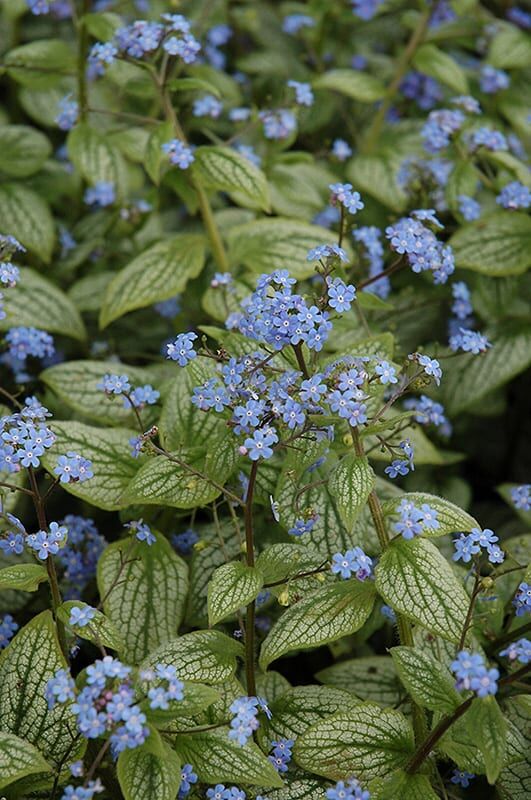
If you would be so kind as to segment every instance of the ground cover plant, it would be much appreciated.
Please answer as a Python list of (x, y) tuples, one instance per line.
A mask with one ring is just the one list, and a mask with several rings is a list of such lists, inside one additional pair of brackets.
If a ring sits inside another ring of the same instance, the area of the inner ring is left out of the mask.
[(305, 3), (264, 0), (2, 0), (1, 10), (0, 225), (0, 794), (7, 798), (163, 800), (450, 800), (467, 797), (525, 800), (531, 796), (529, 668), (531, 591), (529, 412), (531, 348), (531, 182), (527, 152), (531, 106), (531, 12), (509, 1), (311, 0)]

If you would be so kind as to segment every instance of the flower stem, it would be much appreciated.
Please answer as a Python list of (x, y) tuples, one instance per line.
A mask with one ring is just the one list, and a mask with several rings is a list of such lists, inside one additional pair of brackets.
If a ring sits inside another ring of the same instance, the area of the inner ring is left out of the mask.
[[(245, 659), (247, 692), (249, 696), (256, 696), (256, 684), (254, 659), (255, 655), (255, 603), (253, 599), (247, 606), (246, 614), (245, 637)], [(246, 562), (248, 567), (254, 567), (255, 562), (254, 553), (253, 509), (253, 498), (257, 474), (258, 462), (254, 461), (252, 465), (247, 492), (245, 511), (244, 515), (245, 525), (246, 553)]]
[(86, 61), (88, 41), (88, 31), (84, 19), (84, 15), (88, 13), (89, 7), (89, 0), (83, 0), (80, 16), (77, 23), (78, 43), (77, 68), (77, 86), (79, 113), (79, 118), (82, 123), (86, 120), (88, 108), (88, 98), (86, 72), (87, 66)]
[[(382, 550), (383, 552), (388, 546), (390, 541), (379, 497), (374, 488), (369, 495), (368, 500), (369, 508)], [(413, 725), (416, 742), (420, 742), (427, 736), (427, 725), (424, 710), (411, 699)], [(414, 643), (412, 630), (409, 620), (397, 613), (397, 624), (400, 642), (404, 646), (413, 647)], [(351, 433), (356, 455), (361, 458), (365, 457), (364, 446), (359, 431), (356, 427), (351, 426)]]
[(423, 41), (427, 30), (432, 11), (429, 5), (420, 15), (416, 26), (406, 46), (396, 64), (394, 71), (394, 76), (387, 89), (384, 98), (367, 131), (363, 143), (362, 152), (369, 153), (373, 152), (378, 142), (387, 113), (392, 103), (410, 63), (419, 47)]

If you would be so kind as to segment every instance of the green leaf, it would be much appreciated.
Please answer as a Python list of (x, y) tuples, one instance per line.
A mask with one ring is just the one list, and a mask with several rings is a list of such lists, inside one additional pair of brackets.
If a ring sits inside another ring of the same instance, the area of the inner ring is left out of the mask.
[(526, 370), (531, 362), (531, 328), (527, 327), (513, 332), (503, 333), (496, 337), (491, 348), (481, 355), (467, 354), (461, 355), (452, 362), (446, 362), (445, 375), (440, 397), (448, 413), (453, 416), (476, 404), (491, 392), (507, 383), (516, 375)]
[(375, 475), (366, 457), (361, 458), (353, 454), (349, 454), (341, 459), (331, 474), (329, 481), (329, 490), (336, 499), (338, 509), (342, 519), (347, 528), (351, 530), (356, 518), (365, 505), (375, 483)]
[(209, 624), (214, 625), (233, 614), (239, 609), (248, 604), (256, 598), (262, 588), (264, 581), (263, 574), (255, 567), (250, 567), (240, 562), (234, 561), (219, 567), (214, 573), (208, 586), (208, 610)]
[(303, 779), (289, 780), (289, 774), (286, 780), (286, 784), (284, 788), (274, 790), (268, 789), (267, 796), (268, 800), (323, 800), (323, 793), (325, 788), (322, 782), (315, 779)]
[(448, 205), (452, 212), (459, 214), (458, 219), (464, 222), (464, 218), (459, 210), (459, 195), (474, 196), (477, 188), (478, 178), (478, 171), (474, 164), (467, 161), (457, 161), (448, 178), (445, 189), (445, 194)]
[(234, 227), (227, 232), (230, 249), (231, 262), (236, 263), (240, 262), (254, 272), (270, 272), (276, 269), (288, 269), (293, 277), (300, 279), (308, 277), (314, 273), (314, 264), (307, 261), (308, 250), (320, 244), (326, 244), (330, 239), (330, 232), (324, 228), (299, 221), (278, 217), (270, 219), (263, 219)]
[(37, 172), (51, 153), (51, 146), (49, 140), (40, 132), (28, 126), (20, 125), (0, 125), (0, 170), (11, 176), (18, 177), (26, 177)]
[(73, 762), (83, 745), (72, 747), (72, 736), (69, 730), (76, 731), (76, 722), (68, 704), (56, 704), (53, 709), (49, 709), (45, 694), (47, 683), (58, 669), (68, 668), (60, 649), (51, 611), (44, 611), (36, 616), (19, 632), (0, 656), (0, 705), (2, 712), (0, 719), (0, 731), (13, 734), (37, 746), (45, 758), (54, 766), (62, 765), (62, 760), (69, 756)]
[(520, 160), (510, 153), (503, 151), (488, 151), (482, 155), (482, 158), (498, 167), (509, 170), (522, 183), (526, 186), (531, 186), (531, 176), (528, 169), (527, 164)]
[(253, 785), (273, 787), (283, 787), (283, 781), (267, 758), (253, 741), (241, 746), (229, 740), (227, 727), (200, 733), (177, 736), (175, 740), (175, 748), (182, 761), (192, 763), (200, 781), (211, 784), (235, 782), (239, 785)]
[(194, 152), (194, 161), (192, 171), (203, 187), (221, 190), (236, 194), (236, 202), (240, 205), (246, 206), (248, 201), (251, 208), (257, 207), (269, 212), (270, 206), (269, 192), (266, 178), (263, 172), (246, 157), (229, 147), (213, 146), (200, 146)]
[(458, 94), (468, 94), (469, 90), (467, 78), (463, 70), (458, 64), (455, 59), (432, 44), (424, 44), (417, 51), (413, 59), (413, 64), (417, 70), (435, 79), (448, 86)]
[(39, 584), (47, 580), (47, 573), (44, 566), (37, 564), (16, 564), (0, 569), (0, 590), (20, 590), (28, 592), (35, 592), (38, 588)]
[[(88, 418), (104, 424), (114, 425), (119, 424), (129, 424), (133, 425), (136, 421), (132, 410), (124, 408), (122, 397), (108, 397), (103, 390), (98, 388), (105, 374), (118, 372), (127, 374), (132, 384), (136, 386), (152, 382), (153, 378), (152, 374), (144, 369), (121, 364), (114, 361), (71, 360), (58, 364), (43, 371), (39, 377), (54, 393), (62, 401), (70, 408)], [(151, 409), (146, 408), (142, 411), (144, 419)], [(146, 428), (150, 426), (145, 418)]]
[(121, 17), (117, 14), (109, 12), (101, 12), (97, 13), (90, 13), (83, 15), (81, 22), (87, 29), (92, 36), (99, 41), (104, 42), (110, 41), (113, 37), (117, 29), (121, 26), (122, 22)]
[(269, 704), (272, 715), (270, 725), (277, 737), (296, 739), (310, 727), (322, 719), (359, 704), (358, 700), (346, 691), (324, 686), (309, 685), (291, 688), (284, 692), (278, 700)]
[(197, 277), (203, 268), (205, 255), (203, 237), (195, 234), (181, 234), (155, 244), (143, 252), (118, 273), (107, 289), (100, 317), (100, 326), (104, 328), (117, 318), (130, 311), (148, 306), (178, 294), (183, 290), (190, 279)]
[(142, 664), (142, 668), (152, 667), (159, 663), (163, 663), (175, 666), (180, 679), (186, 681), (205, 682), (211, 684), (220, 684), (234, 677), (237, 665), (236, 656), (243, 657), (243, 646), (234, 639), (218, 631), (212, 630), (201, 630), (186, 634), (158, 647)]
[(427, 504), (437, 512), (438, 528), (425, 528), (422, 535), (427, 538), (436, 538), (448, 534), (458, 532), (468, 532), (475, 528), (481, 527), (477, 520), (466, 512), (444, 498), (425, 493), (411, 492), (383, 503), (383, 511), (386, 516), (398, 515), (398, 506), (404, 499), (410, 501), (419, 509), (422, 504)]
[(70, 615), (73, 608), (86, 609), (92, 607), (87, 604), (79, 601), (66, 601), (59, 606), (56, 613), (58, 619), (70, 627), (76, 636), (92, 642), (99, 646), (102, 645), (117, 651), (122, 651), (124, 647), (123, 639), (121, 634), (109, 619), (100, 611), (94, 608), (95, 614), (88, 624), (82, 625), (74, 625), (70, 623)]
[(168, 88), (172, 91), (199, 91), (211, 94), (218, 98), (221, 98), (221, 93), (218, 87), (206, 80), (196, 77), (185, 77), (171, 80), (168, 84)]
[(0, 789), (3, 789), (23, 777), (37, 773), (50, 772), (51, 768), (39, 751), (30, 743), (8, 732), (0, 731)]
[(463, 700), (455, 688), (455, 682), (447, 669), (427, 653), (411, 647), (402, 646), (391, 648), (390, 653), (392, 657), (398, 674), (407, 691), (415, 702), (425, 708), (450, 714)]
[(65, 41), (58, 39), (39, 39), (11, 50), (3, 57), (3, 66), (7, 68), (9, 76), (22, 85), (37, 89), (45, 89), (57, 85), (65, 75), (75, 74), (75, 57), (72, 49)]
[(428, 776), (420, 774), (409, 774), (402, 770), (400, 770), (382, 781), (376, 781), (370, 785), (371, 795), (376, 800), (415, 800), (438, 800), (439, 795), (435, 793), (432, 787)]
[(260, 657), (260, 667), (265, 670), (272, 661), (293, 650), (318, 646), (351, 634), (360, 629), (371, 613), (375, 597), (374, 588), (370, 582), (361, 582), (354, 579), (330, 584), (308, 595), (286, 611), (281, 617), (268, 634), (262, 645)]
[(123, 200), (127, 193), (127, 175), (125, 163), (119, 150), (109, 142), (109, 138), (98, 132), (87, 123), (80, 122), (69, 133), (67, 139), (67, 146), (70, 159), (83, 178), (91, 185), (104, 181), (113, 183), (118, 197)]
[(489, 696), (484, 698), (476, 698), (472, 704), (467, 714), (467, 724), (470, 737), (480, 750), (485, 762), (487, 778), (491, 785), (495, 783), (504, 764), (507, 745), (507, 723), (494, 696)]
[(219, 529), (214, 525), (196, 528), (200, 537), (201, 547), (193, 550), (190, 565), (190, 589), (186, 614), (186, 622), (197, 627), (208, 626), (207, 596), (209, 583), (215, 570), (228, 560), (235, 559), (241, 552), (240, 539), (231, 522), (220, 521)]
[(72, 421), (50, 423), (56, 437), (56, 441), (52, 450), (42, 457), (42, 462), (47, 471), (55, 478), (54, 468), (60, 455), (73, 451), (79, 453), (92, 462), (94, 477), (82, 482), (62, 484), (62, 488), (77, 497), (105, 510), (117, 510), (125, 507), (129, 504), (123, 497), (124, 492), (139, 467), (139, 460), (131, 457), (129, 439), (135, 436), (137, 432), (123, 428), (99, 428)]
[[(130, 504), (137, 503), (149, 505), (165, 505), (178, 508), (189, 509), (208, 504), (222, 493), (222, 486), (231, 474), (237, 459), (236, 449), (233, 435), (228, 431), (224, 439), (216, 439), (210, 442), (212, 449), (207, 453), (204, 463), (198, 463), (192, 454), (180, 452), (177, 457), (188, 465), (190, 469), (186, 468), (163, 456), (150, 457), (133, 478), (122, 497), (123, 501)], [(197, 474), (193, 470), (197, 470), (202, 474)]]
[(161, 168), (164, 163), (169, 163), (167, 156), (162, 149), (162, 145), (170, 141), (173, 137), (173, 127), (171, 123), (167, 121), (155, 126), (149, 137), (146, 148), (144, 162), (144, 167), (147, 173), (154, 183), (158, 185), (160, 181), (161, 173)]
[(57, 333), (81, 340), (86, 339), (86, 331), (79, 313), (70, 298), (51, 282), (32, 269), (23, 267), (20, 270), (20, 281), (15, 288), (5, 293), (4, 302), (6, 317), (0, 321), (0, 329), (5, 330), (15, 325), (22, 325), (33, 326), (53, 333)]
[(46, 263), (50, 262), (55, 240), (55, 232), (53, 220), (48, 204), (35, 192), (19, 184), (11, 184), (3, 183), (0, 187), (0, 216), (2, 229), (14, 236), (29, 250), (36, 255)]
[(161, 753), (157, 754), (151, 751), (150, 739), (154, 736), (153, 730), (146, 743), (131, 750), (126, 750), (119, 754), (117, 765), (117, 776), (125, 800), (174, 800), (179, 788), (181, 778), (180, 771), (180, 760), (176, 753), (169, 747), (161, 747)]
[(528, 756), (531, 745), (531, 700), (529, 696), (521, 695), (504, 700), (504, 711), (510, 722), (515, 726), (519, 733), (519, 739), (521, 743), (521, 753), (519, 758), (506, 765), (502, 770), (496, 784), (496, 788), (503, 800), (528, 800), (529, 790), (531, 783), (531, 761)]
[(497, 68), (506, 69), (524, 69), (531, 66), (531, 42), (528, 34), (514, 26), (499, 21), (496, 27), (496, 32), (490, 43), (488, 54), (488, 62)]
[(409, 723), (402, 713), (371, 703), (364, 703), (345, 712), (326, 719), (313, 726), (296, 741), (293, 757), (302, 768), (334, 780), (343, 779), (347, 775), (355, 775), (362, 784), (378, 777), (385, 776), (394, 769), (404, 766), (414, 749), (413, 733)]
[(467, 595), (452, 569), (442, 554), (433, 543), (420, 537), (410, 541), (401, 538), (392, 542), (382, 555), (381, 559), (375, 571), (377, 591), (394, 610), (445, 639), (458, 642), (465, 621), (469, 600)]
[(319, 552), (310, 547), (292, 543), (276, 543), (265, 548), (258, 557), (256, 565), (264, 577), (265, 582), (269, 583), (291, 578), (299, 573), (314, 569), (324, 565), (323, 558)]
[(106, 548), (99, 561), (97, 577), (100, 596), (104, 599), (104, 611), (119, 632), (124, 642), (123, 654), (130, 663), (137, 663), (144, 658), (155, 648), (166, 643), (177, 636), (178, 629), (183, 617), (188, 585), (187, 566), (162, 535), (157, 534), (155, 543), (149, 545), (135, 538), (114, 542)]
[(335, 69), (323, 74), (313, 81), (313, 88), (317, 90), (332, 90), (363, 103), (371, 103), (376, 101), (382, 99), (385, 94), (385, 88), (383, 84), (379, 79), (356, 70), (348, 69)]
[(347, 163), (347, 176), (356, 188), (374, 197), (384, 205), (398, 213), (403, 210), (406, 204), (406, 195), (396, 182), (397, 163), (387, 156), (375, 155), (357, 155)]
[(348, 691), (362, 699), (372, 701), (386, 705), (394, 705), (399, 702), (403, 693), (396, 672), (393, 660), (388, 656), (371, 656), (340, 661), (316, 673), (316, 678), (324, 684)]
[[(140, 704), (149, 721), (162, 728), (166, 727), (168, 723), (172, 723), (172, 729), (176, 731), (185, 726), (191, 718), (200, 714), (215, 703), (219, 703), (221, 699), (220, 692), (207, 685), (183, 681), (183, 700), (169, 700), (169, 709), (151, 709), (149, 699), (143, 700)], [(157, 685), (165, 687), (164, 681), (158, 681)], [(143, 692), (148, 692), (146, 685)]]
[(531, 265), (531, 220), (526, 213), (497, 211), (465, 225), (452, 236), (449, 243), (453, 248), (457, 267), (464, 268), (492, 276), (505, 276), (523, 274)]

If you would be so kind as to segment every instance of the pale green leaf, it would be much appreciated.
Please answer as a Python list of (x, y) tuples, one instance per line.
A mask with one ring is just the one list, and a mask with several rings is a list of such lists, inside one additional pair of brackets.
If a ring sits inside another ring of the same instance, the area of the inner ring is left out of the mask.
[(504, 23), (500, 19), (496, 26), (495, 36), (491, 39), (488, 54), (488, 60), (494, 67), (504, 69), (524, 69), (531, 66), (531, 42), (529, 36), (524, 30), (520, 30), (515, 26)]
[(392, 657), (398, 674), (408, 693), (417, 704), (430, 710), (448, 713), (452, 713), (463, 700), (455, 688), (455, 681), (446, 667), (441, 664), (428, 654), (412, 647), (402, 646), (391, 648), (390, 653)]
[(398, 213), (402, 211), (406, 204), (406, 195), (397, 182), (396, 176), (398, 163), (388, 156), (359, 154), (349, 161), (347, 168), (347, 176), (355, 188), (361, 192), (370, 194), (387, 207)]
[(471, 739), (480, 750), (485, 763), (488, 782), (493, 785), (496, 781), (504, 764), (507, 745), (507, 723), (494, 696), (488, 696), (484, 698), (476, 698), (472, 704), (467, 714), (468, 731)]
[(349, 69), (335, 69), (323, 74), (313, 81), (313, 88), (317, 90), (327, 90), (336, 91), (346, 96), (363, 103), (371, 103), (381, 99), (385, 93), (385, 88), (381, 81), (374, 77), (357, 70)]
[(9, 76), (22, 85), (37, 89), (45, 89), (58, 84), (65, 75), (75, 74), (75, 59), (74, 50), (62, 39), (38, 39), (10, 50), (3, 58), (3, 64), (8, 70)]
[(377, 591), (394, 610), (443, 638), (455, 642), (459, 641), (465, 620), (469, 602), (468, 596), (445, 558), (433, 543), (423, 538), (416, 538), (410, 541), (401, 538), (392, 542), (382, 555), (381, 559), (375, 571)]
[(177, 736), (175, 742), (175, 748), (182, 760), (193, 764), (200, 780), (206, 783), (215, 784), (219, 782), (276, 787), (281, 787), (284, 783), (269, 760), (252, 741), (241, 747), (229, 739), (227, 727), (200, 733)]
[(464, 353), (451, 362), (447, 362), (443, 384), (436, 398), (440, 398), (449, 414), (456, 415), (482, 400), (488, 394), (509, 381), (516, 375), (525, 370), (531, 363), (531, 328), (527, 327), (513, 332), (509, 331), (496, 337), (487, 352), (477, 355)]
[(37, 748), (29, 742), (5, 731), (0, 731), (0, 789), (3, 789), (23, 777), (33, 774), (52, 771), (50, 767)]
[(438, 800), (439, 796), (433, 789), (428, 776), (421, 774), (408, 774), (404, 770), (400, 770), (386, 778), (372, 782), (370, 786), (371, 796), (375, 800), (418, 800)]
[(276, 269), (288, 269), (291, 275), (298, 279), (308, 277), (314, 273), (315, 264), (307, 261), (307, 253), (312, 247), (330, 242), (330, 232), (324, 228), (299, 221), (279, 217), (268, 219), (263, 219), (232, 228), (226, 235), (229, 241), (231, 261), (235, 263), (242, 263), (255, 273), (270, 272)]
[(281, 695), (276, 702), (268, 702), (272, 715), (270, 725), (276, 736), (291, 739), (296, 739), (310, 727), (320, 720), (359, 704), (358, 700), (351, 694), (342, 690), (325, 686), (308, 685), (290, 688)]
[(194, 151), (194, 162), (192, 168), (193, 173), (202, 186), (225, 191), (236, 194), (236, 201), (240, 206), (250, 204), (252, 208), (258, 207), (265, 211), (269, 210), (270, 204), (267, 180), (261, 169), (255, 165), (247, 158), (230, 147), (212, 146), (201, 146)]
[(236, 670), (238, 656), (243, 657), (243, 646), (234, 639), (218, 631), (212, 630), (200, 630), (183, 635), (157, 648), (142, 664), (142, 668), (152, 667), (159, 663), (163, 663), (175, 666), (180, 679), (186, 681), (205, 682), (211, 684), (220, 684), (232, 678)]
[(354, 579), (330, 584), (308, 595), (286, 611), (268, 634), (262, 645), (259, 663), (264, 671), (272, 661), (293, 650), (318, 646), (351, 634), (360, 629), (370, 614), (374, 603), (375, 595), (371, 582), (361, 582)]
[(39, 131), (25, 125), (0, 125), (0, 170), (8, 175), (16, 177), (26, 177), (38, 171), (51, 153), (51, 146), (49, 140)]
[(315, 549), (299, 543), (278, 543), (266, 547), (259, 555), (256, 563), (257, 567), (264, 576), (265, 582), (270, 583), (284, 579), (288, 580), (301, 573), (323, 566), (324, 562), (322, 555)]
[(241, 562), (230, 562), (219, 567), (214, 573), (208, 586), (208, 615), (210, 625), (214, 625), (233, 614), (239, 609), (255, 599), (263, 586), (264, 578), (258, 568), (247, 566)]
[(137, 432), (123, 428), (99, 428), (72, 421), (51, 422), (51, 427), (56, 435), (56, 441), (53, 448), (41, 459), (44, 466), (55, 478), (54, 470), (60, 455), (73, 451), (80, 454), (92, 462), (94, 476), (86, 481), (61, 484), (62, 488), (77, 497), (105, 510), (115, 510), (126, 507), (129, 503), (123, 499), (123, 493), (140, 466), (139, 461), (131, 456), (129, 439), (137, 435)]
[(56, 612), (57, 618), (72, 629), (76, 636), (85, 639), (94, 643), (98, 646), (108, 647), (114, 650), (119, 651), (123, 650), (124, 646), (122, 635), (115, 626), (101, 611), (94, 609), (95, 614), (88, 624), (83, 625), (73, 624), (70, 623), (70, 616), (73, 608), (87, 609), (91, 607), (87, 604), (79, 601), (66, 601), (59, 606)]
[(375, 778), (385, 776), (394, 769), (404, 766), (414, 749), (413, 733), (410, 724), (402, 713), (371, 703), (363, 703), (347, 711), (328, 718), (314, 725), (297, 740), (294, 750), (294, 759), (302, 768), (334, 780), (342, 779), (354, 774), (362, 784)]
[(427, 75), (448, 86), (458, 94), (469, 94), (468, 82), (464, 71), (459, 65), (456, 60), (442, 50), (432, 44), (424, 44), (417, 51), (413, 59), (413, 64), (417, 70)]
[(144, 167), (150, 178), (158, 185), (161, 177), (161, 169), (164, 163), (170, 164), (168, 158), (162, 149), (162, 145), (173, 139), (173, 127), (170, 122), (166, 121), (157, 125), (152, 131), (148, 140), (145, 152)]
[(149, 740), (154, 734), (152, 732), (146, 743), (136, 748), (120, 753), (117, 764), (117, 776), (125, 800), (170, 800), (174, 800), (178, 791), (181, 779), (180, 772), (180, 760), (176, 753), (168, 747), (162, 749), (161, 754), (152, 752)]
[(0, 569), (0, 590), (20, 590), (28, 592), (35, 592), (38, 588), (39, 584), (47, 580), (47, 573), (45, 567), (39, 564), (16, 564)]
[(135, 538), (114, 542), (106, 548), (98, 563), (98, 586), (105, 613), (119, 632), (124, 641), (123, 655), (130, 662), (137, 663), (144, 658), (155, 648), (175, 638), (182, 620), (188, 587), (187, 565), (172, 549), (170, 545), (162, 535), (158, 534), (156, 542), (150, 545)]
[(316, 673), (316, 678), (326, 685), (345, 690), (364, 700), (372, 701), (386, 705), (396, 705), (400, 700), (402, 692), (393, 661), (389, 656), (370, 656), (340, 661)]
[(202, 236), (191, 234), (180, 234), (169, 239), (158, 242), (143, 252), (118, 273), (107, 289), (100, 317), (100, 326), (104, 328), (117, 318), (130, 311), (148, 306), (178, 294), (184, 289), (188, 281), (196, 277), (202, 270), (204, 263), (204, 241)]
[(0, 329), (5, 330), (15, 325), (22, 325), (31, 326), (51, 332), (82, 340), (86, 339), (86, 331), (82, 320), (78, 311), (69, 297), (65, 294), (50, 281), (32, 269), (22, 267), (20, 271), (20, 280), (17, 286), (5, 293), (4, 302), (6, 317), (0, 321)]
[(111, 143), (107, 137), (84, 122), (79, 122), (69, 133), (67, 139), (68, 152), (70, 159), (80, 174), (89, 184), (94, 185), (99, 182), (109, 182), (113, 184), (118, 198), (123, 199), (127, 193), (127, 173), (125, 163), (119, 150)]
[(49, 206), (36, 192), (20, 184), (13, 184), (3, 183), (0, 187), (0, 216), (2, 231), (14, 236), (30, 251), (46, 263), (50, 262), (55, 240), (55, 229)]
[[(112, 361), (71, 360), (49, 367), (40, 374), (40, 378), (54, 393), (66, 405), (83, 416), (103, 424), (115, 425), (120, 424), (135, 426), (136, 421), (133, 410), (124, 408), (122, 397), (109, 396), (98, 386), (106, 374), (127, 374), (133, 387), (152, 383), (152, 375), (146, 370)], [(149, 426), (148, 416), (151, 409), (147, 407), (142, 412), (146, 430)]]
[(464, 268), (492, 276), (505, 276), (523, 274), (531, 265), (531, 220), (526, 213), (498, 211), (465, 225), (452, 236), (449, 243), (453, 248), (457, 267)]
[(398, 508), (403, 499), (410, 501), (419, 509), (424, 503), (437, 512), (438, 528), (424, 528), (422, 536), (429, 538), (436, 538), (447, 534), (459, 532), (468, 532), (475, 528), (481, 527), (477, 520), (466, 512), (444, 498), (425, 493), (411, 492), (402, 494), (399, 498), (387, 501), (382, 505), (385, 516), (394, 516), (399, 515)]
[(73, 747), (72, 732), (76, 729), (75, 718), (70, 709), (70, 704), (56, 704), (53, 709), (49, 709), (45, 694), (47, 683), (58, 669), (68, 668), (60, 649), (54, 622), (50, 611), (44, 611), (33, 618), (25, 627), (20, 630), (7, 648), (0, 655), (0, 728), (1, 732), (11, 733), (35, 745), (52, 765), (58, 765), (68, 756), (74, 761), (82, 748), (80, 744)]
[(370, 493), (374, 487), (375, 481), (375, 475), (366, 457), (361, 458), (352, 453), (342, 458), (332, 472), (329, 481), (329, 490), (336, 499), (338, 510), (346, 527), (351, 530), (355, 520), (366, 503)]

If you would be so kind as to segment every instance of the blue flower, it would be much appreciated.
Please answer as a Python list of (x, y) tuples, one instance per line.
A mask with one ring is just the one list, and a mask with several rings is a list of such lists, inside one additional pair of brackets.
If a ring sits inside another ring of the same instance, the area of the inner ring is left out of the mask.
[(68, 483), (81, 482), (88, 480), (93, 477), (92, 462), (85, 458), (79, 454), (69, 450), (66, 455), (59, 456), (56, 467), (54, 469), (54, 473), (59, 476), (60, 482), (64, 484)]
[(272, 428), (254, 430), (252, 437), (245, 440), (244, 446), (247, 450), (251, 460), (256, 461), (261, 458), (266, 459), (270, 458), (273, 454), (273, 450), (271, 446), (278, 442), (278, 436)]
[(69, 620), (69, 625), (76, 625), (80, 627), (86, 627), (95, 616), (97, 610), (89, 606), (80, 607), (74, 606), (71, 610)]
[(308, 15), (302, 14), (292, 14), (285, 17), (282, 24), (282, 31), (291, 35), (295, 35), (302, 29), (306, 27), (313, 28), (316, 24), (314, 19)]
[(196, 99), (193, 104), (193, 115), (196, 117), (208, 117), (216, 119), (220, 116), (223, 106), (221, 102), (214, 95), (208, 94), (204, 94)]
[(356, 288), (352, 285), (347, 285), (339, 278), (327, 279), (327, 286), (328, 302), (329, 306), (339, 313), (349, 311), (356, 296)]
[(179, 790), (179, 798), (181, 798), (188, 794), (191, 788), (192, 784), (195, 784), (198, 780), (198, 775), (194, 771), (192, 765), (187, 763), (182, 766), (181, 771), (181, 780)]
[(307, 533), (311, 532), (315, 524), (316, 520), (315, 518), (310, 518), (307, 520), (301, 519), (297, 519), (292, 527), (288, 531), (289, 535), (301, 536)]
[(508, 645), (508, 647), (500, 652), (500, 656), (508, 658), (509, 661), (515, 661), (515, 660), (524, 665), (531, 663), (531, 641), (525, 638), (521, 638), (521, 639)]
[(519, 617), (531, 612), (531, 585), (524, 581), (519, 584), (518, 589), (513, 600), (513, 604), (515, 608), (515, 613), (517, 617)]
[(439, 386), (442, 375), (442, 370), (438, 361), (427, 356), (422, 354), (417, 354), (416, 359), (420, 365), (424, 368), (424, 372), (429, 376), (433, 377), (437, 385)]
[(348, 262), (348, 255), (344, 249), (335, 244), (324, 244), (315, 247), (309, 250), (307, 256), (308, 261), (324, 260), (324, 259), (337, 257), (344, 262)]
[(396, 369), (388, 362), (384, 360), (378, 363), (375, 368), (375, 372), (379, 377), (380, 382), (384, 385), (391, 384), (395, 384), (399, 381), (396, 375)]
[(295, 90), (296, 99), (297, 105), (309, 106), (313, 105), (314, 97), (310, 84), (306, 83), (302, 83), (294, 80), (287, 80), (287, 86)]
[(290, 110), (281, 108), (275, 110), (267, 109), (259, 112), (259, 118), (263, 124), (264, 134), (267, 139), (277, 140), (281, 140), (285, 139), (296, 130), (296, 119), (294, 115)]
[(462, 770), (455, 768), (453, 772), (451, 779), (450, 779), (453, 784), (461, 786), (463, 788), (468, 788), (471, 779), (475, 778), (475, 774)]
[(0, 620), (0, 650), (5, 649), (19, 627), (10, 614), (5, 614)]
[(124, 524), (124, 527), (135, 533), (136, 538), (140, 541), (145, 541), (150, 547), (156, 540), (156, 538), (150, 529), (148, 525), (144, 523), (142, 519), (133, 521)]
[(511, 498), (515, 508), (525, 511), (531, 510), (531, 484), (526, 484), (511, 488), (510, 492)]
[(180, 366), (184, 366), (198, 355), (193, 348), (193, 341), (199, 337), (193, 332), (178, 334), (174, 342), (167, 345), (167, 357), (172, 360), (176, 361)]
[(504, 187), (496, 199), (497, 203), (507, 209), (515, 210), (518, 209), (528, 209), (531, 205), (531, 192), (529, 188), (518, 181), (512, 181)]
[(5, 555), (19, 555), (23, 552), (24, 546), (23, 534), (16, 532), (8, 531), (5, 538), (0, 539), (0, 548)]
[(179, 534), (174, 534), (172, 537), (172, 542), (178, 551), (184, 555), (187, 555), (192, 552), (193, 546), (199, 541), (199, 537), (197, 533), (191, 529), (189, 529)]
[(84, 195), (84, 200), (87, 205), (89, 205), (102, 208), (108, 206), (113, 205), (116, 199), (115, 187), (113, 182), (103, 181), (99, 181), (94, 186), (87, 189)]
[(458, 207), (460, 212), (466, 221), (473, 221), (479, 218), (481, 214), (481, 205), (473, 198), (464, 194), (460, 194), (457, 199), (458, 201)]
[(170, 141), (162, 144), (161, 148), (164, 153), (167, 154), (171, 163), (183, 170), (187, 169), (194, 161), (193, 148), (187, 145), (182, 141), (178, 139), (173, 139)]
[(331, 153), (337, 159), (342, 162), (349, 158), (353, 152), (351, 148), (345, 140), (338, 138), (333, 141)]
[(67, 131), (74, 127), (78, 119), (79, 109), (78, 103), (70, 98), (73, 97), (69, 94), (62, 98), (59, 102), (59, 113), (55, 119), (56, 123), (61, 130)]
[(509, 75), (504, 71), (487, 64), (487, 65), (482, 66), (480, 74), (480, 87), (482, 92), (489, 94), (494, 94), (509, 87), (510, 81)]
[(371, 575), (372, 571), (372, 559), (364, 553), (360, 547), (357, 546), (343, 554), (339, 553), (333, 554), (331, 569), (332, 573), (338, 575), (343, 579), (348, 579), (354, 574), (357, 579), (363, 581)]
[(492, 346), (486, 337), (478, 332), (463, 328), (459, 328), (459, 333), (450, 337), (449, 346), (454, 352), (460, 350), (476, 354), (482, 353)]

